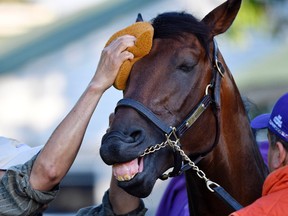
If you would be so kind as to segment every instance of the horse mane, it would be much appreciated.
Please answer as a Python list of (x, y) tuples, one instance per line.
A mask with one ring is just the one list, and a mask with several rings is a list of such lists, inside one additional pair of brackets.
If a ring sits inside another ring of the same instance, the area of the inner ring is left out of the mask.
[[(254, 112), (258, 112), (259, 110), (256, 104), (247, 97), (242, 95), (242, 97), (241, 95), (242, 101), (244, 105), (246, 113), (248, 117), (249, 122), (251, 122), (251, 120), (253, 117)], [(256, 140), (256, 130), (252, 128), (251, 127), (254, 137), (256, 143), (257, 143)]]
[(168, 12), (160, 14), (158, 16), (151, 20), (151, 23), (154, 28), (154, 38), (171, 38), (176, 39), (180, 37), (184, 36), (185, 33), (194, 34), (197, 38), (208, 55), (209, 51), (209, 44), (208, 37), (210, 30), (207, 25), (196, 18), (192, 15), (183, 11), (184, 12)]
[(252, 101), (251, 100), (251, 99), (246, 96), (241, 95), (241, 98), (245, 108), (247, 116), (248, 116), (249, 122), (250, 122), (253, 117), (254, 114), (259, 112), (259, 109), (257, 105)]

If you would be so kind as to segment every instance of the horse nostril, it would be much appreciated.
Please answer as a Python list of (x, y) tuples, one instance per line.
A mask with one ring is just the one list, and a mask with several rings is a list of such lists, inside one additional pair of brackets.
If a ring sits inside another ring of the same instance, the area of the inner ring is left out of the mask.
[(136, 130), (138, 131), (133, 131), (130, 135), (134, 140), (135, 141), (141, 138), (142, 132), (141, 130)]

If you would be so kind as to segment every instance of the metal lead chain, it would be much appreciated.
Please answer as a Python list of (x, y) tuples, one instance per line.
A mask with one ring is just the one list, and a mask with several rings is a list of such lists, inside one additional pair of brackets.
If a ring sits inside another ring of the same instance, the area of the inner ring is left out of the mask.
[(149, 154), (154, 153), (154, 152), (159, 150), (167, 146), (167, 142), (166, 141), (159, 144), (154, 145), (156, 146), (151, 146), (145, 149), (145, 150), (140, 156), (142, 157)]
[(187, 161), (189, 166), (195, 171), (199, 178), (204, 180), (208, 189), (212, 192), (214, 192), (214, 189), (213, 191), (212, 186), (214, 186), (218, 187), (220, 186), (216, 183), (212, 181), (207, 178), (205, 173), (201, 170), (199, 168), (184, 152), (177, 143), (179, 141), (170, 141), (172, 140), (168, 141), (170, 146), (173, 144), (173, 148), (177, 151), (179, 152), (183, 159), (183, 160)]
[[(166, 141), (156, 145), (148, 147), (140, 156), (142, 157), (149, 154), (154, 153), (154, 152), (166, 147), (167, 145), (179, 152), (179, 153), (182, 157), (184, 161), (188, 162), (188, 165), (195, 171), (199, 178), (204, 180), (208, 189), (212, 192), (214, 192), (214, 190), (212, 188), (213, 184), (215, 186), (219, 186), (218, 184), (212, 181), (207, 178), (205, 173), (201, 170), (199, 168), (185, 153), (181, 148), (180, 145), (179, 139), (176, 134), (176, 129), (175, 127), (171, 127), (172, 131), (168, 136), (166, 133)], [(175, 139), (175, 141), (174, 141), (169, 138), (173, 135)]]
[[(208, 189), (212, 192), (214, 192), (214, 190), (212, 188), (213, 184), (215, 186), (219, 186), (218, 184), (212, 181), (207, 178), (205, 173), (201, 170), (199, 168), (185, 153), (181, 148), (179, 144), (179, 139), (176, 134), (176, 128), (173, 127), (172, 130), (171, 134), (168, 136), (166, 136), (168, 144), (177, 151), (179, 152), (183, 159), (183, 160), (187, 161), (189, 166), (195, 171), (199, 178), (204, 180)], [(172, 133), (173, 133), (174, 136), (176, 140), (174, 141), (173, 141), (169, 139)]]

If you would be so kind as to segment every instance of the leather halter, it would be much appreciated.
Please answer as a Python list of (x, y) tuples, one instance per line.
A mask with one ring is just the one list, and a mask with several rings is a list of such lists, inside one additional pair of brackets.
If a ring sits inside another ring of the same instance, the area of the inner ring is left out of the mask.
[[(188, 116), (176, 129), (176, 134), (180, 139), (183, 135), (194, 123), (201, 115), (211, 104), (213, 105), (212, 109), (215, 116), (216, 122), (216, 133), (214, 141), (211, 147), (201, 153), (192, 158), (197, 158), (194, 160), (196, 164), (197, 163), (210, 152), (212, 151), (217, 144), (219, 139), (220, 130), (219, 123), (220, 119), (219, 117), (220, 103), (220, 99), (221, 79), (224, 75), (225, 71), (223, 65), (218, 60), (218, 48), (217, 44), (215, 40), (213, 40), (213, 63), (212, 61), (213, 69), (213, 74), (212, 78), (210, 82), (206, 88), (205, 94), (202, 99), (192, 110)], [(172, 133), (172, 128), (170, 127), (157, 117), (151, 110), (146, 107), (141, 103), (133, 99), (129, 98), (125, 98), (120, 100), (117, 104), (115, 111), (120, 107), (130, 107), (134, 109), (141, 114), (150, 121), (162, 131), (167, 135)], [(189, 166), (182, 166), (182, 157), (178, 152), (174, 151), (174, 169), (166, 176), (163, 174), (161, 178), (162, 180), (166, 179), (170, 177), (176, 176), (189, 169)], [(212, 97), (208, 92), (213, 92)]]
[[(212, 78), (209, 84), (207, 85), (204, 97), (202, 99), (192, 110), (188, 116), (178, 127), (174, 128), (170, 127), (162, 121), (149, 109), (139, 102), (135, 100), (128, 98), (121, 99), (117, 104), (116, 109), (119, 107), (124, 106), (133, 108), (152, 122), (161, 130), (163, 131), (165, 135), (170, 137), (170, 135), (175, 133), (175, 139), (181, 138), (183, 135), (194, 123), (208, 107), (211, 103), (213, 113), (215, 117), (216, 123), (216, 133), (213, 145), (205, 151), (201, 153), (196, 155), (194, 162), (196, 164), (204, 157), (210, 152), (212, 151), (219, 141), (220, 129), (220, 117), (221, 99), (220, 95), (221, 87), (221, 81), (224, 76), (225, 70), (221, 62), (218, 61), (218, 47), (216, 42), (214, 38), (213, 43), (213, 61), (212, 59), (213, 74)], [(225, 202), (231, 209), (235, 211), (243, 208), (226, 190), (216, 183), (211, 181), (206, 178), (207, 182), (206, 183), (208, 188), (211, 192), (215, 192), (217, 196)], [(182, 165), (183, 162), (180, 153), (173, 148), (174, 152), (174, 167), (172, 171), (168, 174), (162, 174), (160, 179), (164, 180), (171, 177), (181, 174), (182, 172), (192, 168), (189, 164)], [(195, 214), (194, 210), (194, 206), (192, 204), (190, 213)], [(208, 93), (213, 92), (212, 96)], [(207, 183), (211, 184), (209, 187)], [(213, 184), (213, 190), (211, 187)], [(178, 147), (181, 148), (180, 144)]]

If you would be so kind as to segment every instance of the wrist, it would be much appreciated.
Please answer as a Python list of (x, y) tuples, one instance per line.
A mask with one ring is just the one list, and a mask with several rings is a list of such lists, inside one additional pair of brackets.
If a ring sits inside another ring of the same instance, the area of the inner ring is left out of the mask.
[(117, 215), (123, 215), (127, 214), (136, 210), (141, 206), (143, 208), (141, 205), (141, 201), (140, 198), (137, 198), (127, 194), (120, 193), (116, 194), (111, 191), (109, 191), (109, 197), (110, 205), (112, 206), (113, 212)]
[[(133, 196), (129, 194), (117, 185), (117, 182), (113, 175), (111, 178), (111, 180), (109, 192), (109, 200), (115, 214), (119, 215), (126, 214), (129, 212), (133, 211), (139, 207), (140, 203), (140, 198), (136, 197)], [(126, 204), (129, 203), (129, 205)]]
[(87, 89), (87, 91), (92, 92), (92, 93), (102, 95), (107, 89), (107, 87), (105, 86), (103, 86), (103, 84), (99, 82), (91, 81), (88, 86)]

